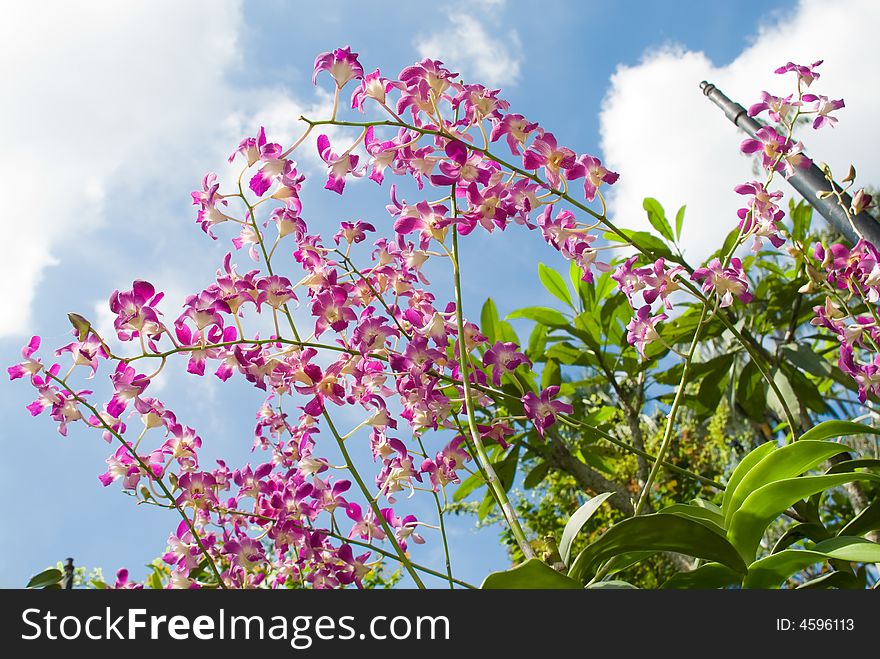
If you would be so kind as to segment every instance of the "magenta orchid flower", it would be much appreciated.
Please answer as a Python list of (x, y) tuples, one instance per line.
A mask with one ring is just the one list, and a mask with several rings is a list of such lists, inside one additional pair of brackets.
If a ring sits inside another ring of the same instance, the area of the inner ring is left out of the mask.
[(531, 365), (530, 361), (523, 353), (519, 352), (518, 347), (515, 343), (496, 341), (494, 345), (486, 351), (483, 357), (483, 365), (487, 367), (492, 365), (492, 382), (495, 387), (500, 386), (502, 374), (511, 373), (517, 369), (520, 365)]
[(546, 430), (556, 422), (557, 415), (561, 413), (572, 414), (575, 408), (566, 403), (553, 399), (558, 393), (561, 387), (553, 385), (542, 390), (539, 395), (529, 391), (521, 398), (526, 417), (533, 423), (540, 437), (544, 438)]
[(315, 59), (312, 83), (316, 84), (318, 74), (322, 71), (327, 71), (335, 81), (337, 88), (341, 89), (350, 81), (354, 79), (363, 79), (364, 71), (358, 60), (358, 54), (351, 52), (350, 45), (320, 54)]
[(554, 135), (546, 131), (534, 140), (524, 154), (523, 159), (523, 169), (533, 170), (543, 167), (548, 183), (556, 189), (561, 185), (561, 172), (570, 169), (576, 165), (576, 154), (570, 149), (558, 145)]
[(613, 185), (618, 179), (620, 174), (606, 169), (598, 158), (588, 155), (581, 155), (565, 173), (565, 179), (570, 180), (584, 179), (584, 193), (587, 201), (593, 201), (601, 184)]
[(516, 114), (507, 114), (502, 117), (493, 120), (493, 127), (491, 131), (490, 138), (493, 142), (505, 137), (512, 154), (516, 155), (520, 155), (520, 148), (524, 146), (529, 134), (538, 129), (538, 124), (527, 121), (522, 115)]
[(627, 326), (627, 340), (630, 345), (634, 345), (642, 357), (645, 357), (645, 346), (660, 338), (656, 328), (658, 323), (667, 319), (668, 317), (664, 312), (651, 317), (651, 306), (647, 304), (640, 308)]
[(734, 296), (744, 304), (750, 303), (754, 296), (748, 291), (749, 283), (745, 276), (740, 259), (734, 257), (730, 259), (730, 266), (723, 268), (719, 259), (715, 258), (705, 267), (695, 270), (690, 279), (697, 281), (703, 281), (702, 289), (705, 294), (714, 291), (721, 297), (720, 308), (731, 306)]
[(845, 107), (844, 99), (831, 100), (826, 96), (822, 95), (806, 94), (802, 97), (805, 102), (816, 102), (814, 111), (817, 115), (813, 122), (812, 127), (817, 130), (827, 125), (833, 127), (837, 123), (838, 119), (829, 115), (831, 112)]
[(814, 80), (818, 79), (821, 75), (814, 70), (823, 63), (823, 60), (818, 60), (809, 65), (800, 65), (790, 62), (776, 69), (774, 72), (781, 75), (790, 72), (796, 73), (799, 84), (803, 83), (808, 88)]
[(768, 111), (769, 117), (775, 122), (779, 123), (787, 120), (796, 108), (802, 106), (801, 101), (793, 100), (793, 94), (783, 98), (775, 96), (765, 91), (761, 91), (761, 101), (749, 107), (748, 112), (748, 116), (753, 117), (760, 115), (763, 111)]
[(359, 160), (359, 156), (348, 153), (339, 156), (332, 150), (328, 136), (321, 134), (317, 140), (317, 146), (320, 156), (327, 164), (329, 168), (328, 179), (324, 187), (341, 195), (344, 189), (346, 176), (351, 175), (357, 177), (362, 176), (363, 172), (356, 169)]
[(802, 154), (803, 146), (800, 142), (795, 142), (779, 134), (772, 127), (766, 126), (756, 131), (756, 139), (748, 139), (742, 142), (741, 151), (748, 154), (760, 152), (762, 165), (765, 169), (782, 172), (787, 176), (791, 176), (796, 167), (807, 168), (811, 166), (812, 161)]
[(8, 367), (7, 370), (10, 380), (20, 379), (26, 375), (33, 377), (42, 370), (43, 366), (39, 359), (33, 359), (33, 355), (36, 353), (40, 346), (40, 336), (33, 336), (21, 352), (24, 361), (18, 364)]

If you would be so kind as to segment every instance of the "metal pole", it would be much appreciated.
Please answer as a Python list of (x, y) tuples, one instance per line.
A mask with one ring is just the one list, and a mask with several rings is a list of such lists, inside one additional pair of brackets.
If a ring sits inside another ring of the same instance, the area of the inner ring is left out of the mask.
[(64, 565), (64, 570), (63, 589), (72, 589), (74, 580), (74, 558), (68, 557)]
[[(852, 243), (857, 242), (858, 237), (844, 211), (839, 204), (836, 197), (821, 199), (817, 196), (818, 192), (829, 189), (829, 183), (817, 165), (813, 163), (808, 169), (796, 168), (794, 174), (787, 179), (790, 185), (827, 220), (836, 231)], [(722, 109), (729, 120), (752, 137), (756, 137), (756, 132), (764, 126), (750, 117), (744, 107), (731, 100), (712, 84), (702, 80), (700, 87), (704, 94), (717, 106)], [(853, 223), (864, 238), (875, 245), (880, 247), (880, 225), (868, 212), (863, 211), (853, 217)], [(848, 207), (852, 201), (850, 195), (844, 193), (843, 198)]]

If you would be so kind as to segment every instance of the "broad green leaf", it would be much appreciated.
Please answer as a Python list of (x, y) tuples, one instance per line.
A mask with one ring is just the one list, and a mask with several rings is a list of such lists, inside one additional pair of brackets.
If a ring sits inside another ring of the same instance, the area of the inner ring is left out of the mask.
[(604, 590), (619, 589), (638, 589), (637, 587), (625, 581), (617, 580), (610, 580), (608, 581), (601, 581), (585, 587), (588, 589), (600, 589)]
[(527, 356), (534, 362), (540, 357), (544, 355), (547, 341), (547, 327), (541, 324), (535, 324), (530, 336), (527, 351)]
[(771, 452), (777, 448), (776, 444), (772, 442), (766, 442), (753, 450), (743, 457), (731, 475), (724, 492), (722, 503), (722, 509), (725, 513), (725, 520), (727, 517), (726, 511), (730, 508), (730, 501), (736, 488), (749, 471)]
[(675, 230), (676, 236), (676, 240), (679, 240), (681, 236), (681, 232), (685, 215), (686, 206), (682, 206), (678, 211), (676, 215), (676, 225)]
[(626, 519), (614, 525), (600, 537), (580, 552), (572, 564), (568, 574), (574, 579), (583, 583), (593, 576), (601, 563), (615, 556), (633, 551), (672, 551), (721, 563), (745, 575), (746, 566), (734, 547), (724, 538), (697, 521), (677, 515), (652, 514)]
[(797, 586), (795, 590), (818, 589), (864, 589), (864, 582), (851, 573), (840, 571), (834, 571), (820, 576)]
[(554, 360), (548, 359), (542, 371), (541, 378), (541, 384), (542, 388), (546, 388), (552, 385), (559, 385), (561, 382), (561, 372), (558, 363)]
[(520, 346), (520, 342), (518, 336), (509, 323), (498, 319), (495, 323), (495, 328), (496, 340), (499, 340), (503, 342), (512, 342)]
[(777, 588), (799, 571), (816, 563), (831, 559), (853, 562), (870, 563), (880, 562), (880, 544), (856, 537), (836, 537), (817, 544), (811, 549), (789, 549), (769, 556), (752, 563), (743, 584), (747, 588)]
[(725, 392), (727, 382), (735, 357), (734, 353), (729, 353), (712, 360), (714, 368), (702, 377), (696, 398), (703, 405), (711, 412), (714, 412)]
[(674, 504), (658, 511), (663, 514), (671, 514), (683, 516), (694, 520), (703, 524), (721, 536), (725, 536), (725, 530), (723, 526), (723, 516), (708, 509), (688, 504)]
[(787, 529), (785, 533), (779, 538), (771, 550), (771, 554), (777, 553), (787, 548), (805, 537), (814, 542), (820, 542), (830, 537), (830, 533), (821, 523), (809, 522), (805, 522), (796, 524)]
[(680, 572), (674, 575), (661, 585), (661, 589), (717, 589), (740, 584), (743, 578), (741, 574), (724, 565), (714, 562), (709, 562), (692, 571), (686, 572)]
[(551, 465), (547, 462), (541, 462), (527, 474), (523, 482), (523, 487), (526, 489), (531, 489), (541, 484), (549, 471)]
[(664, 242), (649, 232), (620, 229), (620, 233), (624, 235), (609, 231), (605, 232), (602, 236), (608, 241), (620, 243), (631, 244), (650, 258), (655, 260), (661, 257), (674, 262), (679, 262), (679, 258), (674, 256), (670, 250)]
[[(788, 378), (781, 369), (773, 369), (770, 374), (786, 405), (795, 419), (799, 419), (801, 412), (801, 403)], [(786, 418), (785, 410), (779, 398), (773, 388), (767, 389), (767, 405), (779, 418), (784, 419)]]
[(558, 311), (544, 307), (528, 307), (516, 310), (508, 315), (507, 319), (525, 318), (552, 327), (565, 327), (569, 325), (567, 319)]
[(490, 344), (494, 344), (496, 340), (496, 331), (495, 326), (499, 319), (497, 309), (491, 297), (486, 299), (481, 311), (481, 331), (487, 338)]
[(540, 262), (538, 268), (539, 279), (547, 290), (558, 299), (574, 309), (574, 305), (568, 289), (561, 275), (551, 268)]
[(789, 362), (807, 373), (819, 377), (827, 377), (831, 375), (832, 367), (831, 363), (818, 354), (808, 345), (804, 343), (799, 343), (792, 347), (782, 347), (782, 353)]
[(815, 467), (826, 459), (841, 452), (845, 448), (836, 443), (811, 440), (801, 440), (779, 448), (760, 460), (737, 485), (725, 508), (725, 519), (728, 526), (733, 515), (745, 499), (757, 489), (772, 482), (795, 477)]
[(800, 441), (807, 440), (822, 440), (839, 437), (866, 434), (880, 434), (880, 429), (865, 425), (849, 421), (837, 420), (829, 420), (818, 424), (806, 432), (800, 437)]
[(766, 396), (767, 386), (759, 369), (751, 359), (739, 373), (736, 391), (736, 400), (750, 418), (755, 421), (763, 421), (766, 414)]
[(729, 520), (727, 538), (746, 560), (753, 561), (759, 544), (768, 525), (780, 514), (793, 504), (814, 494), (854, 481), (880, 481), (880, 476), (864, 473), (851, 473), (786, 479), (775, 481), (761, 487), (749, 494)]
[(661, 204), (654, 198), (648, 197), (643, 200), (643, 207), (646, 211), (650, 223), (659, 234), (670, 241), (674, 240), (672, 230), (666, 217), (665, 212)]
[(595, 287), (582, 280), (583, 273), (581, 269), (573, 259), (569, 266), (569, 278), (574, 288), (577, 292), (581, 300), (584, 309), (591, 309), (594, 307), (596, 298), (596, 291)]
[(880, 471), (880, 460), (876, 459), (862, 458), (857, 459), (847, 460), (832, 465), (827, 471), (827, 474), (851, 472), (861, 468), (868, 469), (875, 471)]
[(476, 472), (465, 479), (453, 493), (453, 501), (457, 502), (461, 501), (474, 491), (485, 484), (485, 480), (480, 472)]
[(806, 236), (810, 226), (812, 215), (812, 207), (807, 203), (803, 201), (795, 204), (793, 198), (790, 202), (790, 215), (792, 219), (792, 235), (795, 240), (802, 242)]
[(62, 572), (57, 569), (51, 568), (31, 577), (25, 588), (37, 589), (46, 588), (51, 585), (58, 584), (63, 578)]
[(545, 563), (536, 558), (532, 558), (507, 571), (494, 572), (488, 575), (481, 586), (482, 589), (581, 589), (582, 585), (567, 576), (554, 570)]
[(587, 501), (575, 511), (569, 519), (563, 531), (558, 547), (563, 562), (567, 565), (569, 564), (569, 554), (573, 540), (580, 530), (599, 508), (603, 502), (613, 495), (613, 492), (605, 492), (592, 498)]
[(864, 509), (842, 528), (838, 535), (843, 536), (860, 536), (872, 531), (880, 530), (880, 500), (875, 500)]

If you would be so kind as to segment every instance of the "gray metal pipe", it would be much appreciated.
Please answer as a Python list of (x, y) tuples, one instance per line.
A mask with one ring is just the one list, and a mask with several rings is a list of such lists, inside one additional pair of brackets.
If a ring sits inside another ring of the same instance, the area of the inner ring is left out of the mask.
[[(814, 162), (810, 168), (797, 168), (794, 174), (787, 179), (788, 183), (809, 203), (822, 215), (837, 232), (854, 244), (858, 237), (844, 211), (839, 204), (836, 197), (821, 199), (817, 196), (818, 192), (829, 189), (829, 184), (820, 168)], [(717, 106), (721, 108), (729, 120), (752, 137), (756, 137), (756, 132), (764, 126), (751, 117), (743, 106), (731, 100), (712, 84), (702, 80), (700, 87), (704, 94)], [(865, 238), (876, 246), (880, 246), (880, 225), (868, 212), (863, 211), (853, 217), (853, 223)], [(852, 201), (850, 195), (844, 193), (843, 197), (845, 204), (850, 205)]]

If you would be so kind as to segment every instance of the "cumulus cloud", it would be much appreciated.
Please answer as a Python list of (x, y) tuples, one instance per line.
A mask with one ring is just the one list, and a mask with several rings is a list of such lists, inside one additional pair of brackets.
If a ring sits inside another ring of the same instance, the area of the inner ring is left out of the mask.
[(414, 44), (421, 57), (441, 60), (454, 70), (461, 73), (467, 81), (478, 82), (491, 86), (513, 85), (518, 82), (522, 55), (520, 38), (515, 29), (503, 35), (489, 33), (472, 10), (479, 12), (498, 11), (504, 4), (504, 0), (481, 0), (470, 4), (468, 10), (462, 5), (447, 9), (447, 24), (435, 32), (418, 36)]
[[(739, 153), (739, 145), (744, 137), (700, 91), (699, 81), (708, 80), (746, 107), (757, 100), (762, 90), (790, 93), (794, 78), (773, 75), (772, 70), (789, 60), (807, 63), (824, 58), (820, 79), (811, 87), (834, 98), (845, 97), (847, 107), (837, 113), (839, 125), (819, 131), (805, 130), (800, 134), (812, 158), (829, 163), (840, 179), (851, 161), (856, 165), (862, 184), (876, 184), (880, 179), (880, 155), (871, 136), (876, 135), (876, 117), (880, 115), (880, 93), (875, 85), (866, 83), (867, 68), (876, 60), (876, 44), (870, 31), (857, 29), (857, 25), (880, 24), (880, 5), (870, 0), (847, 0), (831, 3), (814, 0), (802, 0), (794, 12), (772, 25), (762, 27), (749, 46), (730, 63), (718, 65), (702, 54), (671, 45), (648, 53), (637, 66), (621, 66), (614, 75), (600, 116), (601, 146), (608, 165), (622, 174), (610, 199), (610, 210), (620, 225), (636, 228), (649, 228), (641, 203), (645, 196), (656, 197), (671, 214), (681, 205), (688, 204), (683, 243), (689, 260), (695, 263), (713, 251), (736, 223), (741, 197), (732, 191), (737, 183), (755, 179), (752, 161)], [(789, 193), (788, 185), (779, 177), (778, 187)]]
[[(102, 246), (100, 229), (109, 226), (108, 205), (118, 211), (121, 197), (149, 227), (140, 229), (157, 241), (174, 241), (181, 223), (150, 191), (173, 186), (176, 200), (180, 181), (189, 181), (196, 188), (202, 167), (216, 167), (244, 134), (252, 134), (263, 123), (272, 140), (287, 142), (303, 131), (295, 123), (300, 114), (326, 115), (333, 100), (321, 92), (309, 100), (294, 99), (285, 88), (247, 88), (229, 80), (243, 62), (239, 37), (243, 18), (240, 0), (214, 0), (183, 3), (167, 0), (145, 3), (93, 2), (86, 5), (52, 0), (40, 4), (18, 3), (6, 8), (0, 27), (0, 79), (4, 80), (5, 101), (0, 109), (0, 177), (5, 189), (0, 224), (7, 238), (0, 255), (7, 276), (0, 277), (0, 295), (8, 312), (0, 315), (0, 337), (21, 335), (29, 329), (34, 298), (47, 267), (63, 262), (66, 249), (87, 243), (96, 253)], [(176, 276), (185, 280), (203, 264), (193, 260), (175, 265)], [(318, 157), (313, 145), (304, 145), (301, 165), (316, 168)]]

